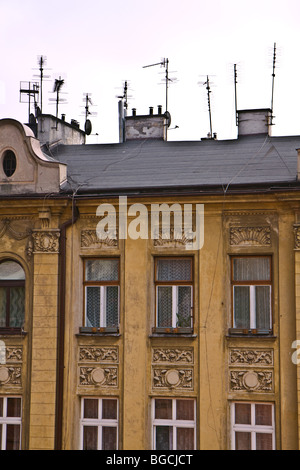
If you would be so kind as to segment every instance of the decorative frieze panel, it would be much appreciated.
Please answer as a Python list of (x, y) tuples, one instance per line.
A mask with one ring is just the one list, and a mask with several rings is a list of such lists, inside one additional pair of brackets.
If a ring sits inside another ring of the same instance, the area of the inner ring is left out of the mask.
[(33, 253), (59, 253), (59, 245), (60, 231), (56, 229), (43, 230), (37, 229), (32, 231), (33, 243)]
[(118, 347), (80, 347), (79, 352), (79, 362), (107, 362), (118, 363)]
[(233, 227), (230, 227), (230, 245), (235, 246), (270, 246), (271, 244), (271, 230), (269, 226), (256, 227), (250, 226), (237, 226)]
[(98, 236), (96, 230), (92, 229), (88, 229), (86, 230), (82, 230), (81, 233), (81, 247), (84, 248), (117, 248), (118, 246), (118, 241), (117, 237), (108, 237), (101, 239)]
[(30, 236), (31, 233), (32, 223), (31, 221), (22, 217), (15, 217), (11, 218), (0, 219), (0, 237), (1, 239), (5, 234), (16, 240), (22, 240)]
[(22, 372), (23, 350), (23, 346), (7, 346), (0, 344), (0, 353), (0, 390), (2, 386), (14, 386), (21, 387), (22, 383)]
[(157, 238), (154, 238), (153, 243), (154, 247), (161, 247), (182, 248), (186, 249), (186, 246), (192, 244), (193, 240), (193, 236), (192, 233), (190, 237), (182, 233), (178, 233), (173, 229), (175, 228), (170, 228), (170, 237), (166, 238), (160, 231)]
[(233, 392), (257, 392), (274, 393), (274, 353), (273, 349), (265, 348), (231, 348), (229, 351), (229, 389)]
[(230, 349), (230, 365), (256, 365), (269, 366), (273, 366), (274, 361), (273, 360), (273, 349), (263, 349), (265, 350), (257, 349)]
[(190, 347), (176, 347), (172, 348), (158, 347), (152, 348), (152, 389), (164, 389), (169, 390), (173, 389), (184, 390), (194, 390), (194, 349)]
[(294, 246), (295, 250), (300, 250), (300, 225), (294, 225)]
[(89, 386), (90, 385), (106, 387), (118, 387), (118, 374), (117, 367), (110, 367), (108, 366), (104, 368), (100, 367), (80, 367), (80, 375), (79, 377), (80, 385), (85, 385)]
[(10, 386), (13, 385), (21, 386), (21, 367), (9, 366), (0, 366), (0, 390), (2, 385), (8, 385)]
[(230, 385), (231, 391), (244, 391), (269, 392), (273, 392), (273, 371), (267, 370), (260, 370), (235, 370), (230, 372)]
[(119, 352), (118, 347), (112, 346), (99, 347), (95, 346), (81, 346), (79, 349), (79, 386), (89, 386), (105, 388), (118, 388), (118, 376)]
[(152, 353), (152, 363), (162, 363), (183, 364), (192, 364), (194, 361), (194, 353), (193, 348), (153, 348)]

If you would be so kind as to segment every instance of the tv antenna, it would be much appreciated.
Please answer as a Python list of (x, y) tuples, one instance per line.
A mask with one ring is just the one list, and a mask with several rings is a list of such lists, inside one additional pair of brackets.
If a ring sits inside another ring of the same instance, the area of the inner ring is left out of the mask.
[(90, 106), (93, 106), (93, 104), (89, 93), (85, 93), (85, 99), (84, 97), (85, 103), (85, 131), (86, 135), (90, 135), (92, 131), (92, 126), (91, 122), (89, 118), (90, 115), (95, 115), (95, 113), (92, 113), (90, 110)]
[(275, 73), (276, 55), (276, 43), (274, 43), (273, 56), (273, 62), (272, 79), (272, 87), (271, 104), (271, 119), (270, 124), (273, 125), (273, 118), (274, 120), (273, 111), (274, 91)]
[(44, 66), (46, 62), (47, 58), (41, 55), (42, 56), (38, 56), (38, 62), (40, 74), (39, 73), (40, 83), (39, 87), (40, 89), (40, 105), (39, 112), (37, 109), (37, 114), (43, 114), (43, 83), (45, 78), (49, 78), (49, 76), (48, 75), (44, 75)]
[(117, 95), (117, 98), (121, 99), (123, 101), (124, 111), (125, 109), (125, 114), (127, 114), (128, 104), (128, 81), (125, 80), (123, 88), (123, 95)]
[(207, 94), (208, 108), (209, 117), (210, 131), (210, 138), (213, 138), (212, 127), (212, 120), (211, 105), (211, 101), (210, 97), (211, 91), (209, 77), (207, 74), (206, 79), (206, 81), (202, 83), (202, 85), (206, 85)]
[[(58, 111), (59, 103), (63, 101), (65, 101), (60, 98), (61, 89), (64, 84), (64, 79), (60, 78), (62, 77), (60, 75), (59, 79), (55, 79), (53, 90), (53, 93), (56, 93), (56, 98), (52, 99), (50, 98), (51, 102), (52, 101), (54, 100), (56, 104), (56, 118), (58, 118)], [(56, 130), (57, 128), (57, 121), (56, 123)]]
[(31, 108), (32, 98), (33, 100), (35, 109), (36, 111), (37, 105), (37, 97), (39, 93), (39, 86), (37, 82), (32, 82), (28, 81), (30, 82), (20, 82), (20, 102), (24, 103), (28, 103), (28, 117), (29, 121), (28, 122), (30, 121)]
[(169, 81), (173, 81), (169, 78), (169, 69), (168, 71), (169, 62), (168, 58), (164, 58), (161, 62), (143, 66), (143, 68), (147, 68), (159, 65), (165, 67), (165, 84), (166, 96), (165, 111), (167, 114), (168, 110), (168, 93)]
[(234, 82), (235, 100), (235, 112), (236, 126), (238, 126), (238, 120), (237, 103), (237, 67), (235, 63), (234, 65)]

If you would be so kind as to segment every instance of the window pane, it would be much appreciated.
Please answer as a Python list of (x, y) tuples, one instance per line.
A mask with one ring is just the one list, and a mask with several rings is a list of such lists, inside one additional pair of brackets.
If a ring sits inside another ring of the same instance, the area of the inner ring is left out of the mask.
[(7, 417), (21, 417), (21, 398), (9, 398), (8, 396), (7, 401)]
[(112, 259), (99, 259), (97, 260), (86, 260), (86, 265), (85, 263), (86, 268), (85, 279), (88, 281), (118, 281), (119, 277), (119, 259), (110, 260)]
[(158, 419), (172, 419), (172, 400), (168, 399), (156, 399), (155, 402), (155, 418)]
[(235, 435), (235, 449), (238, 450), (251, 450), (251, 433), (249, 432), (236, 432)]
[(173, 428), (168, 426), (156, 426), (156, 432), (155, 449), (158, 450), (173, 450)]
[(272, 439), (272, 434), (266, 433), (257, 433), (256, 436), (256, 450), (273, 450)]
[(264, 404), (256, 404), (255, 409), (255, 424), (258, 425), (272, 426), (272, 405)]
[(25, 302), (25, 287), (10, 287), (10, 320), (9, 327), (22, 327), (24, 322)]
[(3, 449), (2, 448), (2, 426), (4, 425), (0, 424), (0, 450), (5, 450)]
[(4, 287), (0, 287), (0, 327), (4, 327), (7, 326), (6, 323), (6, 288)]
[(97, 419), (98, 417), (98, 399), (84, 399), (84, 408), (83, 417), (87, 419)]
[(183, 400), (180, 399), (176, 400), (176, 419), (179, 420), (194, 420), (194, 401), (192, 400)]
[(119, 304), (119, 290), (118, 286), (107, 286), (106, 289), (106, 326), (117, 326), (119, 322), (118, 320)]
[(102, 404), (102, 418), (105, 419), (117, 419), (117, 400), (111, 399), (103, 399)]
[(176, 326), (179, 327), (190, 327), (191, 325), (191, 287), (189, 286), (178, 286), (178, 301), (177, 322)]
[(250, 286), (234, 286), (234, 326), (237, 328), (250, 328)]
[(116, 450), (117, 448), (117, 428), (115, 427), (103, 427), (102, 430), (102, 450)]
[(20, 448), (20, 425), (12, 424), (8, 424), (6, 427), (6, 450), (19, 450)]
[(83, 450), (97, 450), (98, 434), (98, 430), (97, 426), (84, 426), (83, 429)]
[(176, 450), (193, 450), (194, 448), (194, 429), (192, 428), (177, 428), (177, 445)]
[(157, 300), (158, 306), (157, 319), (159, 327), (172, 327), (172, 286), (158, 286), (157, 290), (158, 294), (158, 298)]
[(270, 280), (270, 259), (266, 257), (243, 257), (239, 258), (234, 258), (233, 263), (233, 279), (236, 281), (251, 281), (266, 280)]
[(1, 263), (0, 264), (0, 280), (25, 280), (25, 273), (22, 267), (17, 263), (13, 261), (5, 261)]
[(251, 424), (251, 404), (237, 403), (235, 405), (235, 424)]
[(255, 290), (256, 296), (256, 327), (259, 329), (270, 329), (270, 286), (256, 286)]
[(91, 327), (100, 327), (100, 287), (88, 286), (86, 288), (86, 326)]
[(0, 417), (3, 417), (3, 399), (4, 398), (0, 397)]
[(161, 259), (157, 261), (157, 281), (192, 281), (191, 274), (191, 259)]

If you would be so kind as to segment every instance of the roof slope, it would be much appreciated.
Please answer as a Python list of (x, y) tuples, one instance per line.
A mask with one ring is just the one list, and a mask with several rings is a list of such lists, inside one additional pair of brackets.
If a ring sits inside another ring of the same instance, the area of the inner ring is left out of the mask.
[(244, 136), (234, 140), (209, 140), (185, 142), (155, 140), (131, 141), (119, 144), (73, 145), (60, 145), (51, 155), (62, 163), (66, 163), (68, 167), (68, 182), (63, 190), (98, 192), (103, 192), (123, 190), (142, 190), (158, 188), (168, 189), (175, 188), (219, 187), (226, 188), (238, 185), (267, 185), (296, 183), (297, 171), (297, 148), (300, 148), (300, 136), (278, 137), (261, 136)]

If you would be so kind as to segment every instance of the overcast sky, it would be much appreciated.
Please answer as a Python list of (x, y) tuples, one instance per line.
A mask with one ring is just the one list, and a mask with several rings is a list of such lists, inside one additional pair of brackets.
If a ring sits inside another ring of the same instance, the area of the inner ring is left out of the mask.
[(251, 0), (204, 1), (200, 0), (109, 0), (52, 0), (48, 2), (37, 0), (0, 0), (0, 31), (1, 49), (0, 86), (0, 118), (11, 117), (26, 123), (28, 119), (28, 105), (20, 102), (20, 81), (39, 81), (38, 57), (42, 55), (47, 59), (44, 74), (50, 77), (44, 82), (43, 101), (43, 112), (55, 114), (53, 86), (55, 79), (62, 77), (64, 81), (58, 115), (66, 114), (66, 120), (76, 119), (84, 129), (84, 95), (90, 93), (93, 105), (89, 110), (95, 114), (90, 117), (93, 130), (88, 142), (118, 142), (118, 99), (126, 79), (129, 85), (129, 115), (134, 107), (138, 114), (147, 114), (150, 106), (156, 110), (158, 105), (165, 107), (164, 67), (158, 66), (142, 68), (168, 58), (170, 83), (168, 97), (171, 126), (168, 136), (169, 140), (197, 140), (206, 136), (210, 129), (206, 89), (203, 83), (208, 74), (211, 86), (212, 127), (220, 139), (236, 138), (234, 87), (234, 64), (237, 64), (237, 101), (239, 109), (266, 108), (271, 107), (273, 48), (276, 42), (276, 61), (274, 95), (274, 119), (273, 135), (287, 135), (300, 134), (300, 91), (299, 87), (300, 73), (299, 47), (300, 43), (300, 0)]

